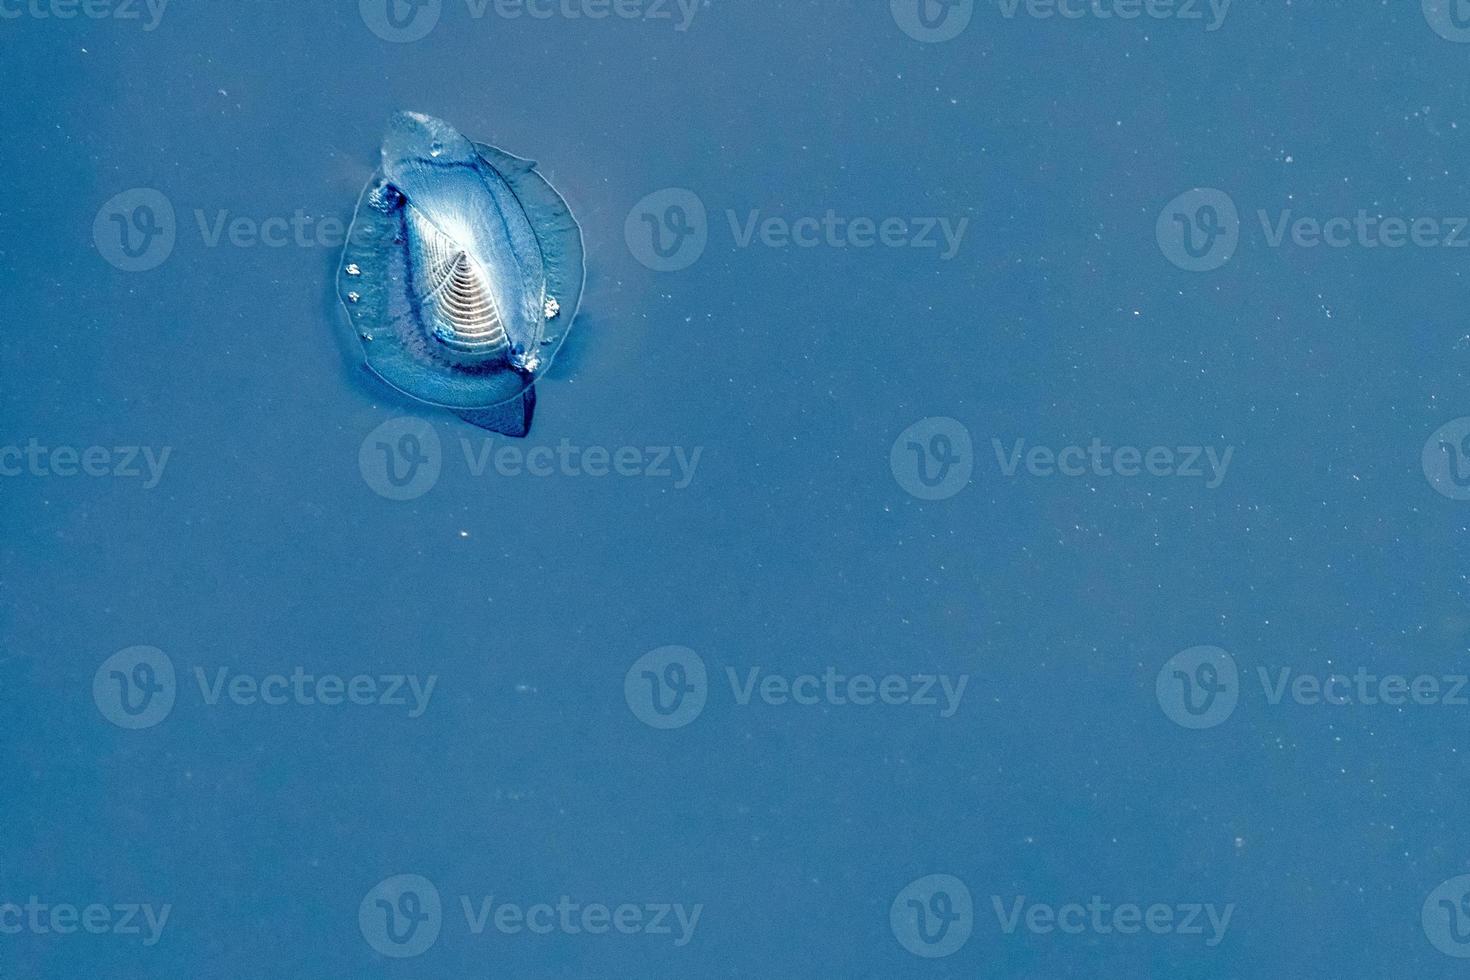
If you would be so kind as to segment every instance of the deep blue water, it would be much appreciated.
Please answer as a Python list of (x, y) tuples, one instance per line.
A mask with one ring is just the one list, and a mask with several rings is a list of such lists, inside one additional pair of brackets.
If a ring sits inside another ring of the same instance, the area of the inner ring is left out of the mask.
[[(987, 0), (954, 8), (874, 1), (662, 3), (546, 5), (543, 19), (456, 1), (396, 11), (414, 40), (394, 40), (381, 4), (182, 1), (60, 19), (68, 0), (0, 0), (0, 617), (0, 977), (1426, 977), (1460, 975), (1470, 951), (1469, 695), (1458, 688), (1470, 666), (1470, 327), (1466, 320), (1470, 32), (1447, 3), (1235, 4), (1217, 14), (1105, 1), (1072, 19)], [(541, 166), (583, 224), (590, 272), (582, 307), (524, 441), (495, 437), (374, 383), (337, 306), (334, 225), (349, 220), (395, 109), (417, 109)]]

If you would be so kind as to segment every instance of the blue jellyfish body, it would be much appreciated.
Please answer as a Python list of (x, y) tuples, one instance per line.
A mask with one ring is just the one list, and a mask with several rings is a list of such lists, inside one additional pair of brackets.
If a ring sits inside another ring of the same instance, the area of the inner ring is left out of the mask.
[[(361, 196), (339, 270), (339, 294), (361, 342), (368, 367), (392, 387), (422, 402), (443, 407), (477, 425), (509, 435), (525, 436), (536, 404), (534, 384), (552, 360), (575, 316), (585, 278), (581, 230), (561, 196), (535, 169), (534, 163), (468, 140), (442, 120), (406, 111), (392, 116), (382, 146), (382, 164)], [(549, 340), (547, 324), (552, 320), (565, 325)]]

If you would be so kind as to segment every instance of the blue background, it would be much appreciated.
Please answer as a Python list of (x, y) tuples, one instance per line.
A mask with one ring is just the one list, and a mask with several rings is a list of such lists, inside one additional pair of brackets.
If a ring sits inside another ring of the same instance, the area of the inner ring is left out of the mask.
[[(954, 41), (919, 44), (879, 2), (712, 2), (683, 33), (667, 22), (471, 18), (456, 0), (424, 41), (387, 44), (366, 28), (355, 3), (175, 3), (154, 31), (115, 21), (0, 20), (0, 443), (173, 447), (163, 482), (22, 475), (1, 481), (0, 901), (172, 903), (159, 945), (116, 936), (0, 935), (0, 977), (1447, 976), (1463, 968), (1426, 941), (1419, 907), (1436, 884), (1470, 870), (1465, 707), (1269, 706), (1252, 680), (1257, 666), (1440, 674), (1466, 671), (1468, 505), (1438, 495), (1419, 469), (1425, 438), (1470, 407), (1463, 250), (1266, 247), (1254, 213), (1464, 215), (1470, 51), (1431, 32), (1416, 3), (1236, 5), (1218, 32), (1194, 22), (1006, 19), (988, 2)], [(703, 447), (696, 479), (471, 476), (458, 444), (482, 433), (372, 385), (339, 321), (333, 248), (205, 246), (193, 215), (350, 217), (392, 109), (441, 115), (472, 137), (537, 160), (584, 225), (590, 278), (577, 330), (545, 383), (529, 444)], [(704, 903), (692, 943), (651, 936), (468, 935), (458, 895), (513, 901)], [(312, 673), (439, 675), (431, 709), (203, 704), (189, 674), (197, 665), (262, 675), (299, 666)], [(722, 676), (758, 664), (770, 672), (969, 673), (962, 708), (736, 705)], [(1085, 445), (1095, 435), (1112, 444), (1235, 446), (1227, 480), (1001, 477), (990, 441)], [(989, 896), (1059, 904), (1097, 894), (1111, 902), (1236, 903), (1227, 937), (1003, 934)], [(724, 214), (969, 217), (958, 257), (921, 249), (737, 248)], [(1224, 188), (1241, 208), (1242, 246), (1222, 270), (1191, 275), (1162, 256), (1153, 227), (1166, 201), (1195, 185)], [(1171, 655), (1199, 643), (1230, 650), (1248, 683), (1234, 716), (1205, 732), (1176, 727), (1155, 700), (1154, 677)], [(358, 932), (357, 903), (387, 875), (425, 874), (446, 898), (444, 933), (419, 959), (385, 960)], [(107, 722), (90, 694), (101, 661), (134, 643), (164, 649), (181, 672), (178, 705), (158, 727), (128, 732)], [(623, 675), (640, 655), (669, 643), (695, 648), (712, 672), (708, 707), (688, 728), (654, 731), (624, 702)], [(889, 472), (889, 447), (905, 427), (929, 415), (958, 418), (976, 439), (973, 483), (945, 501), (915, 500)], [(689, 187), (709, 206), (709, 248), (689, 269), (655, 274), (630, 254), (623, 223), (635, 201), (663, 187)], [(402, 414), (430, 420), (444, 441), (444, 472), (430, 493), (407, 503), (380, 498), (358, 472), (359, 446), (380, 423)], [(159, 269), (127, 274), (98, 254), (91, 227), (103, 202), (130, 187), (158, 188), (178, 210), (178, 246)], [(943, 960), (911, 956), (889, 930), (889, 904), (912, 879), (955, 874), (976, 897), (973, 937)]]

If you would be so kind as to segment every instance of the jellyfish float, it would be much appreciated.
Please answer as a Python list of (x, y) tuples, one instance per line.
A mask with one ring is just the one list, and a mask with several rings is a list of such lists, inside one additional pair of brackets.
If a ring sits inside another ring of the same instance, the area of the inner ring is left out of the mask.
[(403, 111), (391, 118), (381, 149), (381, 164), (361, 195), (338, 272), (339, 296), (361, 345), (368, 369), (393, 388), (421, 402), (445, 408), (475, 425), (514, 437), (528, 434), (535, 406), (535, 384), (549, 366), (577, 311), (585, 278), (582, 233), (561, 195), (537, 172), (535, 163), (469, 140), (442, 119)]

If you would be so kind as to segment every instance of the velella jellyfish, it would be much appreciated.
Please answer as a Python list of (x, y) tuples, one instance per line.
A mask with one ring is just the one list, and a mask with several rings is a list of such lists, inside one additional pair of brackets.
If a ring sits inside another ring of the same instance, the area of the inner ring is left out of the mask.
[(535, 383), (547, 369), (576, 316), (584, 281), (582, 232), (559, 193), (537, 172), (535, 163), (468, 139), (444, 121), (417, 113), (399, 112), (391, 118), (381, 147), (381, 164), (362, 193), (339, 267), (338, 292), (371, 371), (395, 389), (419, 401), (444, 408), (480, 427), (512, 436), (527, 435), (535, 408)]

